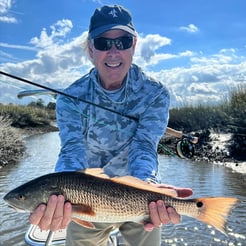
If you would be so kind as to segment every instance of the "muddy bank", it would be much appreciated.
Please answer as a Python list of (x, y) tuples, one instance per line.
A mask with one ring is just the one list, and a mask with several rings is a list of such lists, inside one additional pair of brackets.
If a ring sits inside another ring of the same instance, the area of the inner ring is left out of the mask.
[(26, 150), (25, 145), (25, 138), (32, 135), (41, 134), (54, 131), (58, 131), (58, 127), (51, 125), (44, 125), (37, 127), (29, 127), (21, 128), (11, 127), (9, 122), (4, 123), (4, 121), (1, 121), (2, 124), (0, 128), (1, 128), (0, 139), (0, 168), (1, 168), (7, 165), (13, 165), (17, 163), (22, 157), (24, 154)]
[[(224, 132), (217, 132), (209, 130), (205, 130), (203, 131), (201, 130), (195, 133), (190, 133), (190, 135), (198, 137), (199, 139), (198, 143), (194, 145), (194, 155), (191, 159), (192, 161), (201, 162), (206, 162), (209, 164), (215, 164), (227, 166), (237, 172), (246, 174), (246, 159), (245, 154), (244, 147), (241, 148), (241, 151), (237, 151), (236, 155), (234, 155), (233, 146), (234, 146), (233, 137), (232, 133)], [(176, 146), (177, 143), (180, 139), (175, 138), (167, 136), (164, 136), (160, 142), (160, 143), (167, 148), (159, 148), (158, 151), (161, 154), (173, 155), (177, 155)], [(246, 146), (245, 138), (240, 144), (242, 146)], [(168, 149), (172, 150), (168, 153)]]

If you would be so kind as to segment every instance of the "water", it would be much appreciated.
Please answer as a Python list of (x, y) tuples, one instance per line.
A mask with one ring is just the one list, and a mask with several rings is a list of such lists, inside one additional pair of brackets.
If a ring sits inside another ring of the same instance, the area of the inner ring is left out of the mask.
[[(162, 241), (162, 245), (168, 245), (172, 246), (177, 245), (197, 245), (201, 246), (216, 245), (236, 245), (241, 246), (246, 245), (246, 176), (241, 174), (233, 173), (230, 169), (220, 166), (212, 165), (205, 163), (195, 163), (177, 158), (171, 158), (160, 155), (160, 169), (163, 180), (163, 183), (192, 188), (194, 193), (193, 197), (208, 196), (230, 196), (239, 198), (241, 202), (233, 211), (228, 221), (227, 236), (206, 225), (188, 217), (182, 217), (182, 223), (175, 225), (167, 225), (163, 226)], [(9, 190), (33, 178), (53, 171), (55, 162), (56, 162), (59, 150), (59, 141), (58, 134), (55, 132), (31, 137), (26, 140), (27, 148), (27, 154), (20, 163), (14, 166), (8, 166), (0, 170), (0, 210), (1, 214), (0, 219), (0, 245), (17, 246), (25, 246), (24, 235), (29, 226), (28, 219), (28, 214), (17, 213), (7, 207), (2, 198)]]

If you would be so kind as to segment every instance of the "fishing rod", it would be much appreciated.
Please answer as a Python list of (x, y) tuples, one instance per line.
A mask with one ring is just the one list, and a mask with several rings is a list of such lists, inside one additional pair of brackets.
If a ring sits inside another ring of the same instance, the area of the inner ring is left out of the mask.
[(63, 91), (62, 91), (36, 83), (31, 81), (14, 75), (1, 71), (0, 70), (0, 74), (23, 82), (31, 85), (36, 86), (43, 89), (51, 91), (51, 92), (65, 96), (81, 102), (83, 102), (108, 111), (112, 112), (121, 116), (124, 117), (128, 118), (135, 121), (138, 121), (138, 118), (133, 116), (121, 114), (121, 113), (111, 109), (97, 104), (79, 97), (76, 97), (72, 95), (68, 94)]
[[(125, 115), (113, 110), (86, 100), (82, 98), (74, 96), (64, 92), (64, 91), (48, 87), (49, 86), (42, 85), (28, 80), (8, 73), (1, 71), (0, 70), (0, 74), (32, 85), (44, 89), (42, 90), (29, 90), (20, 92), (16, 97), (21, 98), (25, 96), (29, 96), (37, 94), (47, 94), (47, 91), (48, 92), (54, 96), (58, 94), (63, 95), (72, 99), (86, 103), (114, 113), (132, 120), (137, 121), (138, 121), (138, 118), (129, 115)], [(167, 126), (166, 131), (167, 134), (182, 139), (178, 141), (176, 150), (179, 157), (184, 158), (189, 158), (193, 157), (194, 153), (194, 144), (198, 143), (198, 138), (185, 134), (181, 131), (178, 131)], [(163, 150), (163, 148), (165, 147), (161, 146)]]

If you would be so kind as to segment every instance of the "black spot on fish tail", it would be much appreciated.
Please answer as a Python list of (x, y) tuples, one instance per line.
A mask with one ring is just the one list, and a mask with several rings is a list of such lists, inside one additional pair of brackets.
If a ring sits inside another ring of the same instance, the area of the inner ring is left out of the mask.
[(198, 208), (201, 208), (203, 206), (203, 202), (199, 201), (200, 202), (196, 202), (198, 203), (196, 204)]

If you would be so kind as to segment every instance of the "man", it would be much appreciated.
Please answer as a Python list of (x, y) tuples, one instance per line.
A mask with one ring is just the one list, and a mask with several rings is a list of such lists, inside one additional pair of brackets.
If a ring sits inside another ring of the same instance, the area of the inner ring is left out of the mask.
[[(168, 122), (169, 96), (168, 92), (162, 84), (146, 76), (138, 66), (132, 64), (133, 57), (137, 41), (137, 36), (129, 11), (121, 6), (115, 5), (96, 9), (90, 21), (88, 36), (85, 47), (94, 66), (90, 72), (67, 88), (65, 92), (84, 99), (89, 103), (74, 100), (64, 96), (59, 96), (57, 100), (57, 121), (60, 133), (61, 143), (61, 150), (55, 171), (74, 171), (97, 167), (103, 168), (105, 173), (110, 176), (118, 176), (131, 175), (158, 186), (158, 164), (157, 145), (164, 133)], [(160, 245), (161, 224), (178, 223), (181, 218), (172, 207), (166, 208), (163, 201), (151, 202), (149, 208), (151, 221), (144, 225), (131, 222), (112, 224), (95, 223), (95, 229), (87, 228), (73, 222), (69, 223), (71, 219), (71, 204), (67, 201), (64, 206), (64, 196), (51, 196), (47, 205), (41, 205), (30, 215), (30, 222), (39, 225), (41, 229), (47, 229), (56, 230), (68, 226), (66, 244), (70, 246), (77, 245), (106, 245), (107, 239), (111, 230), (118, 228), (129, 246), (143, 245), (147, 246)], [(176, 189), (180, 197), (192, 195), (191, 189)]]

